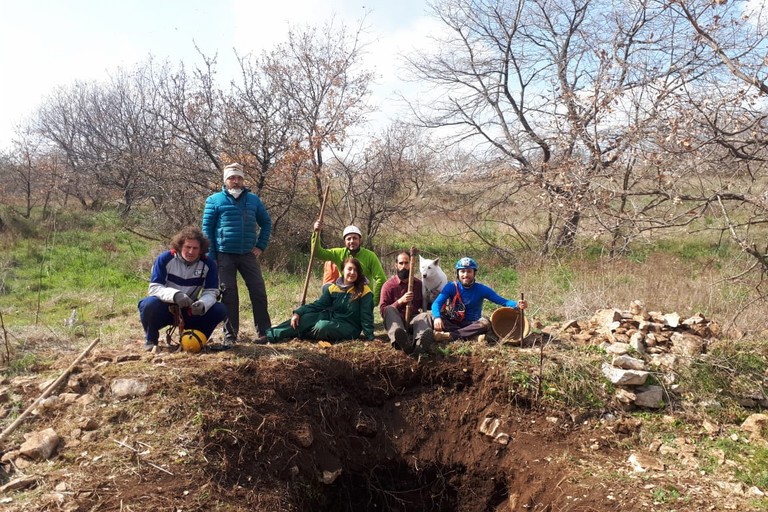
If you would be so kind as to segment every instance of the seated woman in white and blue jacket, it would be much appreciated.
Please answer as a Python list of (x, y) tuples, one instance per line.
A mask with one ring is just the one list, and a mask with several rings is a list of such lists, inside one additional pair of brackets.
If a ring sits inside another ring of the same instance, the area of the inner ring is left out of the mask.
[(159, 330), (166, 326), (173, 325), (176, 320), (176, 311), (180, 312), (185, 329), (195, 329), (201, 331), (208, 339), (216, 328), (227, 316), (226, 307), (218, 301), (219, 291), (219, 281), (216, 263), (206, 256), (210, 245), (200, 229), (191, 226), (185, 228), (173, 237), (170, 244), (170, 250), (164, 252), (157, 257), (154, 263), (147, 297), (141, 300), (138, 305), (140, 319), (145, 331), (145, 349), (151, 350), (158, 345)]

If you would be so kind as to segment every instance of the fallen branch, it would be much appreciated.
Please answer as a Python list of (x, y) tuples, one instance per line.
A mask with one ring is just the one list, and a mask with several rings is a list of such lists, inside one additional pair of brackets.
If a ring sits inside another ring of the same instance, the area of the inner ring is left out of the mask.
[[(140, 457), (141, 454), (137, 449), (131, 446), (124, 442), (113, 439), (115, 443), (132, 451)], [(151, 466), (172, 476), (174, 476), (173, 473), (163, 468), (144, 459), (142, 459), (143, 462)]]
[(100, 340), (100, 338), (96, 338), (73, 362), (53, 383), (49, 385), (37, 399), (10, 425), (0, 434), (0, 442), (2, 441), (20, 425), (24, 420), (39, 404), (43, 400), (52, 394), (53, 391), (57, 389), (62, 382), (68, 377), (75, 367), (83, 359), (84, 359)]
[(2, 311), (0, 311), (0, 327), (2, 328), (3, 334), (5, 353), (5, 357), (4, 362), (10, 365), (10, 347), (8, 338), (8, 334), (4, 322)]

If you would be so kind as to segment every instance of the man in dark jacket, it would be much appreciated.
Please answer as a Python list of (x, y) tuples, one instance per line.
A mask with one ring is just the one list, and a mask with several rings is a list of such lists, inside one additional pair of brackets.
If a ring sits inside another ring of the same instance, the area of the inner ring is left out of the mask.
[(217, 262), (222, 290), (222, 301), (227, 308), (228, 320), (224, 326), (224, 346), (231, 346), (237, 339), (239, 328), (239, 300), (237, 284), (237, 271), (241, 274), (248, 289), (259, 343), (266, 342), (266, 332), (271, 326), (266, 289), (258, 258), (267, 247), (271, 235), (272, 221), (260, 198), (246, 187), (243, 167), (237, 162), (226, 166), (223, 171), (224, 184), (221, 191), (213, 194), (207, 198), (203, 215), (202, 230), (211, 242), (209, 256)]

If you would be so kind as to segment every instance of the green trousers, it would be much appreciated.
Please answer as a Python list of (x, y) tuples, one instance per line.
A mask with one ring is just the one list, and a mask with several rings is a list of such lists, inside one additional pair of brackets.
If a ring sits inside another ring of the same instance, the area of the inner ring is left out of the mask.
[(345, 321), (334, 320), (326, 310), (320, 312), (309, 312), (300, 316), (298, 329), (291, 328), (290, 319), (267, 330), (266, 334), (269, 342), (275, 342), (292, 338), (336, 341), (356, 339), (360, 334), (361, 328)]

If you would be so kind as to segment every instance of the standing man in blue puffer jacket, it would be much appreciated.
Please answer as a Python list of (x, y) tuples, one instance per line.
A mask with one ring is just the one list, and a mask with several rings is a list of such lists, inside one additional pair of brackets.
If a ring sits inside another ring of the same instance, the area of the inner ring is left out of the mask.
[(271, 234), (272, 222), (267, 210), (258, 196), (245, 186), (245, 177), (242, 164), (232, 162), (223, 169), (223, 186), (221, 191), (213, 194), (207, 198), (203, 215), (202, 231), (211, 242), (209, 256), (217, 262), (222, 292), (222, 301), (227, 310), (228, 318), (224, 325), (224, 346), (232, 346), (237, 340), (239, 329), (239, 298), (237, 284), (237, 271), (241, 274), (249, 292), (257, 334), (256, 343), (266, 343), (266, 331), (271, 327), (266, 289), (258, 258), (267, 247)]

